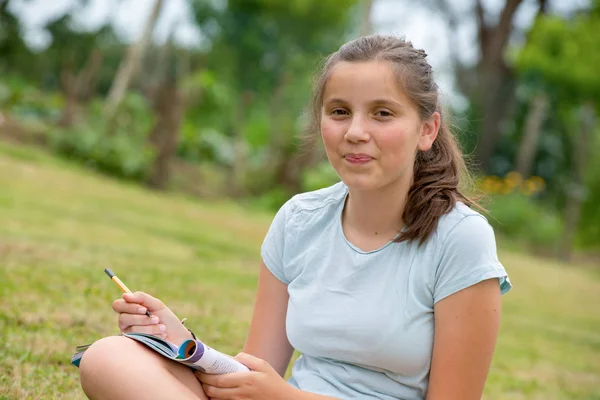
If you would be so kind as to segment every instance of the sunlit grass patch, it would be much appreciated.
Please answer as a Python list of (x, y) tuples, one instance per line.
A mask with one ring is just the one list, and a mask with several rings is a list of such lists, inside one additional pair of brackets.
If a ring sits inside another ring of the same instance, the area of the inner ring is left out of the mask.
[[(237, 354), (244, 343), (252, 312), (261, 243), (272, 217), (228, 203), (207, 203), (178, 196), (152, 192), (125, 182), (108, 179), (34, 150), (0, 144), (0, 399), (41, 398), (84, 399), (79, 385), (77, 369), (69, 364), (74, 347), (117, 332), (116, 317), (111, 308), (112, 301), (122, 294), (102, 271), (110, 266), (132, 290), (144, 290), (164, 300), (202, 339), (228, 354)], [(485, 392), (485, 399), (512, 400), (520, 399), (561, 400), (565, 399), (600, 400), (600, 275), (597, 270), (561, 264), (502, 249), (500, 255), (515, 289), (504, 298), (501, 332)]]

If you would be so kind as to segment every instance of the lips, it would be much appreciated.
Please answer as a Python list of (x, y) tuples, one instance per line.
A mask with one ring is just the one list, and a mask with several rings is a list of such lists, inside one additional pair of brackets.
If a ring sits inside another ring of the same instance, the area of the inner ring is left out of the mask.
[(365, 154), (346, 154), (344, 158), (349, 162), (355, 164), (364, 164), (374, 159), (370, 156)]

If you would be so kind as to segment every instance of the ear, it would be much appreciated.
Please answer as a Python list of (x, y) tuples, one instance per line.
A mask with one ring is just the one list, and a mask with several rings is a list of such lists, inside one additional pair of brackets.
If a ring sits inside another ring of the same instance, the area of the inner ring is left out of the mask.
[(430, 149), (438, 134), (441, 122), (441, 117), (439, 112), (434, 112), (429, 119), (423, 122), (419, 139), (418, 145), (418, 149), (422, 151), (426, 151)]

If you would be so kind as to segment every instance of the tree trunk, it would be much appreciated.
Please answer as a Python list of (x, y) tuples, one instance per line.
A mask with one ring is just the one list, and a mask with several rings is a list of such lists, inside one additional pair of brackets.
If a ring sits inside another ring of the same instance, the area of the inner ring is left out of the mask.
[(247, 157), (246, 142), (244, 134), (244, 126), (246, 111), (253, 100), (254, 94), (251, 92), (245, 92), (240, 97), (236, 105), (235, 114), (233, 117), (233, 138), (232, 136), (234, 158), (232, 167), (230, 171), (229, 180), (229, 185), (232, 196), (237, 197), (244, 195), (246, 191), (245, 182), (245, 176), (247, 168)]
[(280, 74), (278, 83), (271, 96), (269, 103), (270, 125), (270, 141), (269, 152), (270, 166), (274, 172), (275, 170), (273, 186), (282, 185), (288, 188), (289, 184), (285, 172), (290, 161), (289, 150), (293, 134), (289, 125), (285, 126), (283, 122), (286, 119), (284, 114), (285, 101), (284, 97), (286, 88), (292, 77), (290, 71), (285, 71)]
[(84, 67), (78, 75), (76, 80), (77, 94), (80, 102), (85, 103), (90, 100), (94, 93), (99, 72), (103, 61), (103, 55), (100, 50), (96, 49), (91, 52), (91, 53)]
[(575, 136), (572, 155), (573, 161), (573, 178), (568, 190), (564, 216), (564, 229), (562, 238), (559, 249), (559, 257), (562, 261), (569, 262), (571, 257), (575, 238), (579, 222), (582, 205), (585, 199), (586, 189), (584, 182), (584, 178), (588, 154), (588, 148), (594, 127), (595, 123), (595, 113), (593, 105), (589, 103), (581, 107), (580, 120), (581, 122), (579, 131)]
[[(491, 160), (502, 132), (502, 125), (509, 111), (508, 105), (514, 100), (514, 82), (511, 68), (505, 63), (504, 56), (506, 46), (509, 38), (514, 28), (513, 21), (516, 13), (523, 0), (505, 0), (497, 22), (493, 26), (486, 17), (486, 11), (483, 5), (483, 0), (473, 0), (477, 29), (480, 58), (475, 69), (467, 68), (462, 63), (456, 54), (450, 55), (456, 73), (457, 81), (461, 91), (470, 98), (472, 104), (477, 106), (479, 110), (476, 118), (482, 121), (478, 131), (479, 140), (474, 154), (477, 167), (483, 171), (490, 170)], [(433, 3), (448, 22), (450, 32), (453, 41), (459, 40), (462, 16), (453, 12), (449, 0), (438, 0)], [(547, 0), (538, 0), (538, 9), (536, 17), (547, 11)]]
[(150, 187), (161, 190), (167, 189), (170, 178), (170, 172), (172, 161), (176, 153), (180, 130), (181, 121), (183, 113), (183, 98), (177, 86), (177, 78), (174, 73), (166, 78), (157, 91), (154, 112), (155, 110), (156, 121), (149, 138), (150, 143), (155, 147), (156, 154), (150, 174), (148, 183)]
[(541, 132), (541, 127), (547, 115), (548, 103), (548, 98), (545, 92), (541, 91), (535, 95), (531, 102), (530, 108), (525, 126), (525, 131), (519, 149), (516, 166), (516, 171), (520, 173), (523, 178), (527, 178), (531, 175), (533, 166), (539, 143)]
[(88, 58), (85, 65), (77, 75), (74, 74), (74, 66), (72, 60), (68, 60), (62, 70), (60, 78), (61, 84), (61, 89), (65, 98), (65, 106), (58, 124), (63, 127), (70, 127), (74, 124), (80, 104), (87, 102), (93, 92), (94, 82), (102, 62), (102, 55), (99, 50), (94, 50)]
[(502, 125), (506, 117), (509, 105), (513, 99), (515, 84), (511, 71), (502, 62), (495, 65), (481, 67), (485, 69), (481, 73), (479, 103), (482, 107), (482, 111), (481, 115), (482, 123), (479, 132), (479, 138), (475, 154), (475, 163), (478, 168), (483, 171), (489, 171), (492, 164), (492, 157), (502, 134)]
[(485, 11), (481, 0), (476, 0), (475, 8), (477, 17), (479, 45), (481, 57), (477, 69), (479, 77), (476, 97), (482, 108), (482, 113), (481, 117), (483, 121), (479, 133), (479, 141), (475, 153), (476, 165), (484, 171), (489, 170), (493, 154), (502, 132), (501, 127), (514, 91), (514, 82), (512, 82), (512, 72), (504, 60), (504, 52), (510, 35), (513, 29), (513, 19), (516, 12), (523, 0), (506, 0), (498, 22), (495, 26), (490, 26), (485, 18)]
[(76, 81), (73, 71), (73, 65), (72, 60), (68, 60), (62, 69), (60, 76), (61, 87), (65, 100), (65, 105), (60, 118), (58, 125), (65, 128), (71, 127), (74, 123), (76, 111), (78, 107)]
[(118, 70), (108, 94), (104, 111), (109, 127), (114, 126), (112, 121), (115, 117), (119, 106), (131, 81), (138, 70), (145, 50), (151, 41), (153, 32), (161, 10), (164, 0), (156, 0), (154, 7), (145, 25), (143, 33), (138, 41), (129, 47), (128, 51)]

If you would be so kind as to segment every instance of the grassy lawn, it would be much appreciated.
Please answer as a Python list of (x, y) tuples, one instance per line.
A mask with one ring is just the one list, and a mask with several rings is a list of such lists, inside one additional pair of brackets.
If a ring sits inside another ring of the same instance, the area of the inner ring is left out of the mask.
[[(260, 247), (271, 217), (230, 204), (201, 202), (178, 196), (160, 194), (93, 174), (35, 150), (0, 143), (0, 399), (27, 398), (85, 398), (79, 386), (77, 369), (68, 363), (75, 346), (116, 332), (116, 316), (111, 309), (112, 300), (120, 296), (119, 290), (103, 273), (104, 268), (111, 267), (132, 290), (145, 290), (161, 298), (182, 317), (188, 317), (190, 327), (206, 341), (224, 352), (236, 354), (243, 344), (251, 315)], [(502, 259), (516, 288), (505, 297), (502, 329), (485, 393), (485, 399), (596, 399), (600, 399), (600, 269), (562, 265), (507, 251), (500, 251)]]

